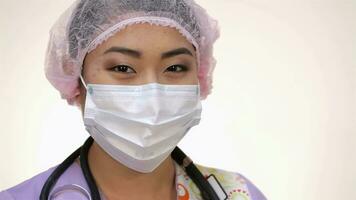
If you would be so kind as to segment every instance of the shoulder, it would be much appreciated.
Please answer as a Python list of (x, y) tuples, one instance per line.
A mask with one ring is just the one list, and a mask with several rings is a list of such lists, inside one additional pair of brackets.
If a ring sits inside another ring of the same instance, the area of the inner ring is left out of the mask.
[(15, 200), (34, 199), (38, 199), (39, 195), (40, 192), (43, 185), (47, 178), (54, 169), (55, 168), (51, 168), (15, 186), (1, 192), (0, 193), (0, 200)]
[(215, 168), (207, 167), (201, 165), (197, 165), (198, 169), (204, 174), (202, 175), (208, 176), (212, 174), (216, 177), (226, 192), (229, 198), (227, 199), (240, 199), (261, 200), (266, 200), (266, 198), (263, 194), (253, 183), (240, 173), (227, 171), (225, 170)]
[[(0, 200), (38, 200), (43, 186), (45, 182), (56, 167), (53, 167), (23, 182), (15, 186), (1, 192), (0, 193)], [(77, 163), (73, 163), (65, 172), (60, 178), (53, 189), (62, 185), (69, 184), (77, 184), (82, 185), (83, 179), (80, 168)]]

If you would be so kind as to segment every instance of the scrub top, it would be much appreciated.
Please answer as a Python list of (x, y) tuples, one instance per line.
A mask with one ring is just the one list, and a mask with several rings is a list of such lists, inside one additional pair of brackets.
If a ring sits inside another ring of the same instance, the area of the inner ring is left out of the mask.
[[(210, 168), (199, 165), (197, 166), (204, 176), (208, 176), (214, 174), (227, 194), (229, 200), (267, 200), (264, 196), (250, 181), (240, 174), (218, 169)], [(61, 176), (56, 184), (51, 191), (53, 196), (52, 200), (87, 200), (86, 194), (89, 190), (79, 164), (75, 161)], [(44, 183), (55, 168), (51, 168), (20, 184), (4, 191), (0, 192), (0, 200), (38, 200), (42, 188)], [(182, 168), (174, 162), (175, 164), (175, 178), (177, 193), (177, 200), (202, 200), (199, 190)], [(105, 198), (102, 194), (102, 199), (105, 200)]]

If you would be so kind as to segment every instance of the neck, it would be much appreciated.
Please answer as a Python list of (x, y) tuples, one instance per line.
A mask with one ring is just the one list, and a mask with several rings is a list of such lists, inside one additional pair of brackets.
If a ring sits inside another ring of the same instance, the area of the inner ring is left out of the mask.
[(88, 158), (89, 166), (99, 189), (103, 192), (107, 199), (176, 199), (175, 176), (175, 171), (173, 161), (170, 156), (152, 172), (148, 173), (141, 173), (133, 170), (123, 165), (108, 155), (98, 144), (94, 142), (89, 151)]

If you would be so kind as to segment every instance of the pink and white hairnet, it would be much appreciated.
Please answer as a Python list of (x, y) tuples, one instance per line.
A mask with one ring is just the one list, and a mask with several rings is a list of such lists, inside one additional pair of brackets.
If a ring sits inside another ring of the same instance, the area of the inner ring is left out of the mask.
[(213, 44), (219, 36), (219, 30), (217, 21), (211, 18), (206, 11), (192, 0), (77, 0), (70, 8), (66, 10), (54, 25), (50, 32), (50, 38), (47, 49), (45, 64), (45, 73), (47, 78), (55, 88), (60, 91), (62, 98), (66, 99), (71, 104), (73, 104), (76, 96), (80, 94), (79, 85), (79, 79), (83, 62), (85, 55), (119, 31), (130, 25), (138, 23), (148, 23), (175, 28), (190, 42), (194, 45), (197, 51), (198, 63), (198, 75), (202, 99), (206, 98), (211, 91), (212, 85), (212, 73), (215, 66), (216, 62), (213, 56)]

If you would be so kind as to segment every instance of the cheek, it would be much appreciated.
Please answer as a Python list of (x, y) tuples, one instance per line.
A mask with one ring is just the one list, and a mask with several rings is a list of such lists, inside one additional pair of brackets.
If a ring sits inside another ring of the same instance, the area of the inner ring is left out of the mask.
[(188, 71), (181, 75), (181, 77), (175, 79), (180, 83), (176, 83), (178, 84), (193, 85), (199, 84), (198, 72), (196, 67), (192, 67), (192, 68), (188, 70)]
[(86, 69), (84, 75), (84, 79), (86, 83), (87, 84), (91, 83), (92, 84), (107, 84), (111, 83), (113, 78), (107, 70), (103, 68), (95, 67), (94, 67)]
[(192, 68), (191, 77), (191, 79), (194, 85), (195, 84), (199, 84), (198, 72), (198, 68), (196, 67), (195, 66), (193, 70)]
[(185, 76), (181, 78), (180, 84), (184, 84), (193, 85), (199, 84), (199, 80), (197, 71), (195, 70), (191, 70), (190, 72), (185, 75)]
[(95, 67), (91, 66), (87, 66), (86, 69), (85, 68), (83, 75), (84, 73), (84, 79), (85, 77), (86, 81), (92, 81), (98, 78), (98, 75), (100, 78), (100, 72), (101, 70)]
[(83, 67), (83, 72), (82, 72), (84, 80), (85, 80), (86, 84), (93, 83), (99, 83), (104, 79), (105, 81), (107, 74), (106, 76), (106, 71), (103, 67), (103, 62), (101, 58), (95, 57), (95, 54), (91, 55), (90, 55), (85, 59)]

